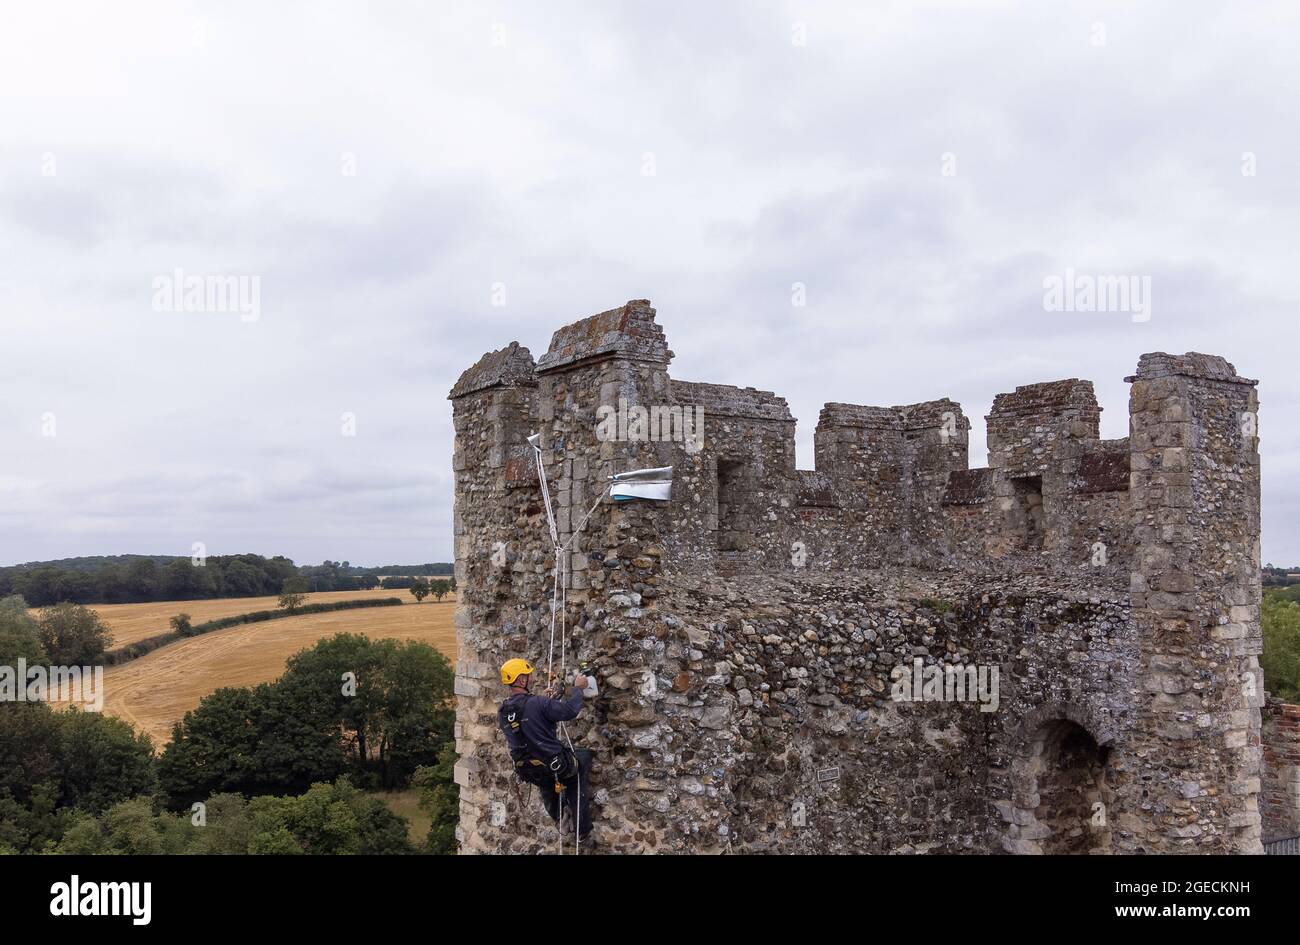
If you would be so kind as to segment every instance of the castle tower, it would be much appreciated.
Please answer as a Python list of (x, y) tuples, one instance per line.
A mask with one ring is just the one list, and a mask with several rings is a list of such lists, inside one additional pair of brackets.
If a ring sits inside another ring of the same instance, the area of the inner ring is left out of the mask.
[(1241, 853), (1260, 852), (1260, 776), (1259, 711), (1264, 691), (1257, 658), (1261, 650), (1259, 544), (1260, 486), (1255, 381), (1237, 376), (1233, 366), (1219, 356), (1143, 354), (1130, 391), (1131, 506), (1135, 546), (1130, 598), (1141, 654), (1131, 768), (1119, 788), (1118, 847), (1129, 851)]
[[(559, 836), (546, 819), (536, 798), (522, 799), (497, 729), (496, 711), (503, 696), (496, 669), (507, 658), (521, 656), (532, 661), (543, 678), (549, 667), (570, 680), (580, 661), (590, 659), (597, 678), (615, 683), (601, 698), (602, 718), (644, 724), (654, 716), (644, 693), (618, 684), (630, 676), (614, 669), (638, 658), (638, 641), (629, 642), (630, 659), (604, 629), (607, 613), (632, 622), (653, 607), (663, 571), (659, 516), (667, 513), (653, 503), (599, 501), (611, 474), (674, 463), (674, 443), (655, 440), (638, 422), (637, 410), (671, 403), (666, 367), (672, 357), (648, 301), (634, 301), (556, 330), (549, 348), (534, 367), (529, 351), (515, 344), (487, 355), (461, 377), (451, 394), (456, 426), (456, 537), (459, 598), (457, 617), (457, 781), (461, 789), (461, 851), (529, 853), (558, 847)], [(569, 549), (561, 563), (567, 568), (565, 630), (551, 631), (552, 576), (556, 561), (531, 446), (525, 438), (538, 432), (560, 543)], [(590, 711), (571, 724), (573, 740), (598, 752), (595, 783), (618, 774)]]
[(507, 781), (497, 769), (500, 761), (492, 751), (497, 734), (498, 667), (512, 648), (537, 632), (542, 620), (536, 609), (521, 608), (519, 601), (542, 600), (548, 593), (536, 549), (518, 539), (520, 524), (538, 522), (542, 517), (531, 453), (526, 441), (535, 423), (537, 383), (530, 351), (514, 344), (485, 355), (462, 375), (450, 393), (455, 433), (453, 464), (455, 480), (454, 514), (455, 570), (457, 584), (456, 745), (459, 758), (454, 775), (460, 787), (460, 839), (463, 848), (474, 849), (482, 844), (481, 834), (504, 822)]

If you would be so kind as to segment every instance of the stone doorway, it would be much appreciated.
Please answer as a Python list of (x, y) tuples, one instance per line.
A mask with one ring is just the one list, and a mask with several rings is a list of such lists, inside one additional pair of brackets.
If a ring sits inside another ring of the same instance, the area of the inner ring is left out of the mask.
[(1110, 831), (1111, 793), (1106, 778), (1109, 749), (1100, 745), (1086, 729), (1070, 720), (1056, 719), (1040, 725), (1023, 755), (1012, 764), (1013, 797), (1008, 813), (1011, 826), (1006, 847), (1013, 852), (1051, 854), (1095, 854), (1112, 852)]

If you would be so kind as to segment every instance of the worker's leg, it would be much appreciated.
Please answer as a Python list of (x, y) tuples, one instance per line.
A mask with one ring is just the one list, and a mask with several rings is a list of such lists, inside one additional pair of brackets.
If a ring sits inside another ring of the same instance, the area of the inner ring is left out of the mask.
[(561, 794), (557, 791), (553, 778), (547, 778), (544, 784), (539, 785), (539, 791), (547, 813), (554, 822), (559, 823), (561, 814)]
[(575, 749), (574, 754), (575, 763), (565, 781), (564, 800), (570, 814), (570, 825), (575, 821), (579, 824), (578, 833), (580, 837), (586, 837), (591, 828), (590, 806), (591, 800), (591, 791), (589, 781), (589, 775), (594, 754), (588, 749)]
[(550, 771), (546, 767), (534, 766), (520, 770), (520, 779), (537, 788), (546, 811), (552, 820), (558, 823), (561, 813), (561, 794), (555, 790), (555, 780)]

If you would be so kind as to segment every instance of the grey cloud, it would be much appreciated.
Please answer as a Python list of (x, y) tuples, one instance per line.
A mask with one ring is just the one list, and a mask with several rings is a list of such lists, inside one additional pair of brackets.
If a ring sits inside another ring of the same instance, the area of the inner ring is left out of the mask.
[[(557, 326), (632, 298), (651, 297), (675, 352), (674, 376), (775, 389), (799, 416), (799, 463), (810, 466), (812, 427), (825, 400), (891, 404), (952, 395), (973, 419), (972, 462), (982, 463), (982, 418), (996, 393), (1033, 381), (1080, 375), (1097, 383), (1105, 435), (1124, 434), (1128, 375), (1143, 350), (1211, 350), (1261, 380), (1265, 558), (1300, 563), (1300, 513), (1286, 492), (1300, 453), (1300, 385), (1294, 367), (1292, 235), (1300, 222), (1300, 130), (1292, 62), (1298, 15), (1282, 2), (1189, 16), (1181, 4), (974, 7), (963, 4), (669, 4), (332, 9), (314, 23), (314, 43), (298, 42), (298, 14), (260, 7), (211, 17), (206, 48), (186, 49), (194, 18), (187, 10), (80, 12), (96, 28), (53, 49), (23, 50), (24, 30), (52, 15), (38, 8), (17, 11), (7, 29), (14, 55), (0, 58), (8, 143), (0, 155), (0, 338), (7, 361), (0, 377), (0, 562), (83, 554), (211, 549), (376, 562), (451, 557), (450, 385), (481, 353), (517, 339), (540, 355)], [(1066, 315), (1042, 311), (1042, 277), (1065, 268), (1153, 276), (1153, 320), (1137, 326), (1124, 314)], [(192, 273), (249, 273), (262, 277), (263, 319), (152, 311), (149, 279), (179, 266)], [(47, 96), (21, 92), (33, 55), (49, 61)], [(58, 440), (40, 438), (42, 412), (58, 413)], [(56, 152), (59, 175), (40, 178), (38, 155)], [(357, 153), (357, 177), (338, 173), (342, 151)], [(340, 436), (341, 412), (356, 412), (358, 436)], [(1104, 20), (1108, 45), (1091, 47), (1089, 27)], [(1258, 154), (1258, 177), (1239, 173), (1245, 151)], [(807, 306), (791, 306), (791, 283), (807, 285)], [(957, 177), (940, 175), (943, 153), (956, 154)], [(807, 26), (807, 47), (790, 43), (796, 20)], [(505, 23), (506, 46), (491, 45), (492, 23)], [(654, 153), (656, 176), (641, 175), (642, 153)], [(496, 282), (507, 288), (504, 308), (489, 296)], [(175, 56), (144, 55), (163, 40)]]

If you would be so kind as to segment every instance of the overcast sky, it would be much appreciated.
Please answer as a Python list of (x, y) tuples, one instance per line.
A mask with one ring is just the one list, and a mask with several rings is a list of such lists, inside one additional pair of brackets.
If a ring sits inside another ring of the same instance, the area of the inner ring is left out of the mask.
[[(1127, 376), (1146, 350), (1217, 352), (1260, 381), (1264, 560), (1300, 565), (1300, 503), (1292, 486), (1300, 467), (1297, 246), (1300, 200), (1300, 7), (1293, 3), (867, 3), (63, 4), (6, 4), (0, 38), (0, 564), (87, 554), (254, 552), (375, 564), (451, 558), (450, 385), (483, 352), (517, 339), (540, 356), (557, 326), (635, 298), (651, 298), (676, 356), (672, 376), (776, 390), (799, 420), (799, 466), (812, 467), (811, 434), (823, 401), (892, 405), (951, 395), (972, 419), (971, 465), (984, 465), (984, 420), (995, 394), (1025, 383), (1077, 376), (1095, 381), (1105, 437), (1127, 435)], [(1043, 280), (1065, 272), (1150, 277), (1151, 313), (1045, 311)], [(259, 277), (258, 319), (156, 305), (154, 279), (182, 273)], [(792, 305), (793, 284), (806, 286), (806, 306)]]

